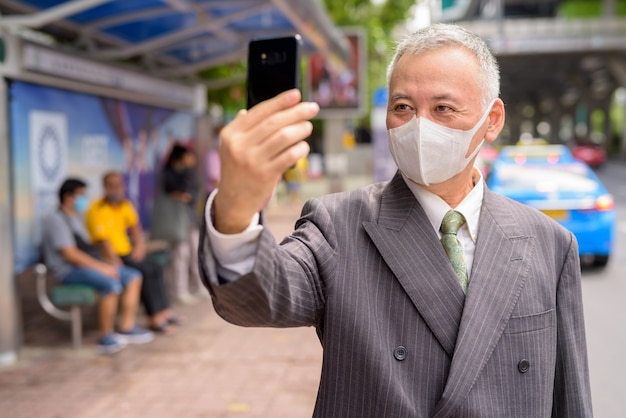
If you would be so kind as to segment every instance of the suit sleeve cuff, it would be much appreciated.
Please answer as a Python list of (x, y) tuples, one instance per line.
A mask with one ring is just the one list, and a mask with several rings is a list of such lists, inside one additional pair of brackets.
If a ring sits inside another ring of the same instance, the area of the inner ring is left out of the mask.
[(217, 263), (217, 274), (223, 279), (231, 281), (252, 271), (255, 261), (259, 238), (263, 230), (263, 226), (260, 223), (260, 214), (256, 213), (252, 218), (247, 228), (240, 233), (234, 234), (222, 234), (215, 229), (213, 222), (212, 212), (214, 198), (218, 190), (216, 189), (209, 196), (205, 209), (205, 213), (207, 229), (207, 234), (213, 251), (213, 255)]

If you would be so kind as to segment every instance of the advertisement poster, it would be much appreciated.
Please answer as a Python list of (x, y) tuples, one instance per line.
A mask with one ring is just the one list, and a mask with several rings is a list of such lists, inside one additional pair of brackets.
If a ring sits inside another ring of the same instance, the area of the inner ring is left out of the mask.
[(365, 109), (366, 77), (366, 62), (365, 33), (362, 29), (346, 28), (344, 32), (349, 43), (351, 55), (347, 68), (340, 69), (322, 53), (314, 53), (309, 58), (309, 65), (307, 69), (307, 84), (309, 95), (308, 99), (317, 102), (320, 107), (319, 117), (358, 117), (362, 115)]
[(13, 196), (13, 234), (16, 274), (38, 260), (38, 249), (41, 239), (41, 220), (49, 212), (58, 209), (58, 188), (67, 177), (75, 177), (86, 181), (88, 198), (95, 199), (102, 195), (102, 175), (111, 170), (121, 171), (126, 181), (128, 197), (138, 210), (143, 226), (148, 227), (160, 171), (172, 145), (177, 142), (190, 146), (195, 144), (196, 119), (192, 113), (168, 109), (21, 82), (12, 82), (10, 89), (10, 123)]

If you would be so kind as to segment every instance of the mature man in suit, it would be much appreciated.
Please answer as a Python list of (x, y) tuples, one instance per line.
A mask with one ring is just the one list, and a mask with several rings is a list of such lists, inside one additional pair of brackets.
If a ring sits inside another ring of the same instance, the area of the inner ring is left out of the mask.
[(221, 131), (221, 186), (207, 201), (206, 226), (200, 247), (202, 272), (218, 313), (228, 321), (245, 326), (315, 326), (324, 350), (321, 380), (314, 417), (592, 417), (577, 244), (573, 235), (539, 212), (488, 191), (473, 161), (483, 141), (493, 142), (503, 127), (505, 110), (499, 95), (499, 75), (496, 61), (480, 38), (458, 26), (438, 24), (414, 33), (400, 43), (389, 69), (389, 100), (387, 120), (390, 148), (400, 170), (391, 181), (306, 202), (293, 234), (277, 246), (259, 214), (282, 172), (309, 151), (305, 139), (312, 129), (308, 120), (318, 112), (315, 103), (299, 103), (299, 94), (292, 90), (240, 114)]

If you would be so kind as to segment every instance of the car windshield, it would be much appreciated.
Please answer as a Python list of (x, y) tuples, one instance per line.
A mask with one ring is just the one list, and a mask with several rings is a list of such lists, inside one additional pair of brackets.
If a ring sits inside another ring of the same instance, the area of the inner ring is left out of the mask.
[(506, 164), (498, 167), (497, 174), (497, 178), (501, 187), (507, 189), (530, 189), (542, 192), (552, 192), (556, 191), (567, 192), (592, 192), (596, 190), (598, 186), (595, 180), (587, 176), (587, 168), (583, 165), (574, 163), (572, 164), (548, 165), (524, 165)]

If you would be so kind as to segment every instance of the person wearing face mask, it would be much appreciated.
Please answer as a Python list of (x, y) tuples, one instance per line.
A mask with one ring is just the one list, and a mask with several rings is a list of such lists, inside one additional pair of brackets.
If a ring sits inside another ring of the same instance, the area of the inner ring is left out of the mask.
[[(85, 194), (87, 184), (80, 179), (70, 178), (63, 182), (59, 190), (59, 208), (49, 214), (43, 219), (42, 230), (42, 250), (44, 262), (53, 276), (63, 284), (81, 284), (95, 288), (99, 292), (98, 317), (100, 335), (97, 345), (98, 353), (111, 354), (123, 349), (127, 344), (140, 344), (152, 341), (154, 333), (136, 326), (135, 321), (141, 286), (141, 274), (138, 270), (125, 266), (111, 264), (100, 257), (100, 252), (91, 242), (85, 229), (82, 215), (87, 208), (89, 202)], [(119, 305), (119, 323), (114, 327)]]
[(126, 197), (126, 190), (123, 175), (116, 171), (110, 171), (103, 176), (104, 196), (91, 204), (86, 215), (86, 226), (92, 240), (101, 248), (103, 256), (109, 263), (120, 266), (125, 265), (140, 271), (143, 277), (140, 298), (148, 316), (149, 322), (149, 329), (157, 333), (168, 334), (173, 331), (172, 325), (180, 325), (185, 319), (175, 315), (171, 309), (162, 266), (147, 257), (144, 233), (136, 210), (130, 201)]
[(390, 149), (399, 169), (390, 181), (307, 201), (293, 233), (277, 245), (263, 221), (262, 210), (282, 172), (310, 150), (304, 139), (312, 132), (310, 120), (319, 110), (315, 103), (301, 102), (299, 91), (291, 90), (239, 114), (221, 132), (220, 158), (223, 165), (220, 186), (207, 200), (199, 265), (216, 310), (225, 320), (241, 326), (314, 327), (324, 349), (320, 385), (313, 417), (419, 417), (450, 418), (507, 417), (592, 417), (577, 241), (571, 233), (540, 212), (489, 191), (473, 162), (482, 143), (495, 141), (504, 126), (505, 106), (499, 97), (499, 71), (497, 62), (482, 39), (460, 26), (437, 23), (407, 36), (398, 46), (388, 70), (389, 89), (387, 123)]

